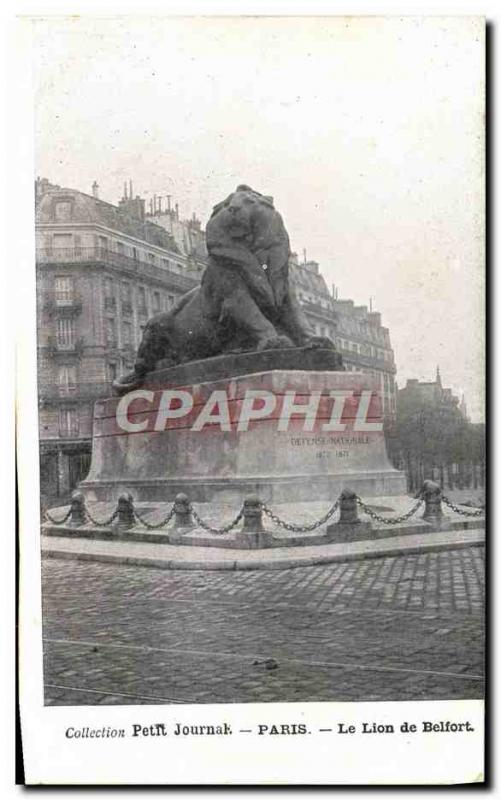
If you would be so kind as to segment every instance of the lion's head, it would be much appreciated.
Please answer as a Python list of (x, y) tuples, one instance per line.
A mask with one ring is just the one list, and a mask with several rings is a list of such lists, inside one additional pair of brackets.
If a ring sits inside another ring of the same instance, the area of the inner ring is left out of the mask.
[(206, 230), (208, 248), (212, 243), (219, 244), (223, 235), (231, 239), (246, 240), (255, 234), (256, 221), (264, 206), (273, 211), (273, 198), (262, 195), (246, 185), (239, 185), (235, 191), (223, 201), (215, 206)]

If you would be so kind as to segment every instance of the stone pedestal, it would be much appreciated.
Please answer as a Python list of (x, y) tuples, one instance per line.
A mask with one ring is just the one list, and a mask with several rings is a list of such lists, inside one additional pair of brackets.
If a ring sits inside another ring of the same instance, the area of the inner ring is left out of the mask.
[[(241, 502), (251, 494), (266, 502), (334, 500), (347, 485), (361, 496), (401, 494), (406, 492), (405, 474), (392, 468), (387, 457), (383, 433), (381, 403), (378, 381), (367, 375), (317, 368), (322, 362), (316, 350), (313, 366), (295, 350), (297, 369), (288, 367), (183, 384), (172, 382), (172, 369), (150, 374), (144, 387), (121, 397), (98, 401), (95, 406), (91, 472), (80, 487), (91, 500), (111, 499), (128, 490), (139, 500), (172, 500), (182, 491), (193, 501)], [(238, 364), (233, 356), (232, 371), (238, 370)], [(182, 376), (190, 377), (184, 364)], [(290, 363), (291, 351), (284, 351)]]

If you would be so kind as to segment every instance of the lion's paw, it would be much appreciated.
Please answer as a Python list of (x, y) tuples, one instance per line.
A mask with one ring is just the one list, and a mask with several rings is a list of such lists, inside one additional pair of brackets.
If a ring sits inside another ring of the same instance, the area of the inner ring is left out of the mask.
[(257, 349), (258, 351), (274, 349), (282, 349), (294, 347), (293, 343), (287, 336), (283, 335), (277, 335), (264, 340), (259, 343)]
[(304, 346), (308, 348), (315, 349), (331, 349), (336, 350), (335, 346), (331, 339), (326, 337), (318, 336), (312, 336), (306, 341)]

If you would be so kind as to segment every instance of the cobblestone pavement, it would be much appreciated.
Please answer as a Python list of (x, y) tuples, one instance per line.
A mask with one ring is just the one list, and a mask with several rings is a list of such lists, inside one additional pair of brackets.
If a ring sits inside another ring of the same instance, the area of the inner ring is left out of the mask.
[(112, 704), (399, 700), (473, 698), (483, 697), (483, 547), (328, 565), (265, 571), (175, 571), (88, 562), (43, 560), (43, 583), (45, 694), (46, 704)]

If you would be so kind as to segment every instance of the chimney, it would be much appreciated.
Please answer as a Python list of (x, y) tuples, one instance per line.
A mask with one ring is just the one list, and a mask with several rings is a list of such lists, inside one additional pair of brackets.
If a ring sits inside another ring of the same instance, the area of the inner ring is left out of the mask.
[(171, 195), (167, 195), (168, 212), (170, 213), (171, 211)]
[(158, 210), (161, 215), (162, 211), (161, 204), (162, 202), (162, 197), (160, 196), (158, 196)]
[(179, 207), (177, 202), (175, 205), (175, 216), (176, 220), (179, 220)]
[(133, 199), (133, 187), (132, 180), (129, 179), (129, 198), (132, 199)]
[(99, 186), (98, 184), (95, 180), (92, 185), (92, 193), (95, 198), (98, 198), (99, 196), (98, 194)]
[(125, 180), (124, 185), (124, 190), (123, 199), (127, 200), (127, 183)]

